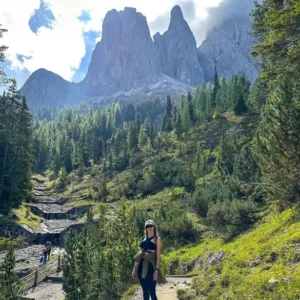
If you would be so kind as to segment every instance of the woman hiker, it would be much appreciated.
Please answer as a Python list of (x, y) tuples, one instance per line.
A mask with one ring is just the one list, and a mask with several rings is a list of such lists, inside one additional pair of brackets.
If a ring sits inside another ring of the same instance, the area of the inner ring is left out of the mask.
[(135, 263), (132, 273), (132, 277), (134, 278), (138, 277), (143, 291), (143, 300), (149, 300), (149, 295), (151, 296), (151, 300), (157, 300), (156, 291), (156, 283), (158, 278), (158, 274), (160, 265), (160, 259), (162, 244), (162, 240), (159, 234), (156, 226), (153, 220), (147, 220), (145, 223), (145, 235), (142, 240), (140, 245), (141, 249), (139, 253), (134, 257)]

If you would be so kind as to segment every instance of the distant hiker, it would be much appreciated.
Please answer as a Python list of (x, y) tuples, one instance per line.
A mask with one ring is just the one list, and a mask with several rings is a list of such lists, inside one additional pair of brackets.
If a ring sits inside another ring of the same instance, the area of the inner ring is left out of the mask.
[(47, 247), (44, 247), (43, 252), (43, 264), (45, 265), (47, 261), (48, 251)]
[(52, 243), (49, 241), (47, 241), (46, 244), (46, 248), (48, 252), (48, 261), (50, 258), (50, 256), (52, 248)]
[(162, 240), (159, 234), (156, 226), (153, 220), (147, 220), (145, 223), (145, 235), (142, 239), (140, 246), (141, 250), (134, 258), (135, 262), (132, 273), (132, 277), (134, 278), (138, 277), (143, 291), (143, 300), (149, 300), (149, 296), (151, 296), (151, 300), (157, 300), (156, 291), (156, 282), (158, 278), (158, 274), (160, 265), (160, 259), (162, 244)]

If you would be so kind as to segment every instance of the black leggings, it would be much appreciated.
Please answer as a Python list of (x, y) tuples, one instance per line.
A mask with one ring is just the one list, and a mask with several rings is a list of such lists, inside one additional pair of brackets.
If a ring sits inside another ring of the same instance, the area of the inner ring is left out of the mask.
[(158, 300), (156, 294), (156, 281), (153, 281), (154, 268), (153, 267), (151, 263), (149, 263), (147, 276), (146, 277), (145, 279), (141, 278), (142, 273), (142, 269), (143, 261), (141, 261), (141, 263), (139, 265), (138, 272), (138, 276), (140, 283), (142, 287), (144, 300), (149, 300), (149, 296), (151, 296), (151, 300)]

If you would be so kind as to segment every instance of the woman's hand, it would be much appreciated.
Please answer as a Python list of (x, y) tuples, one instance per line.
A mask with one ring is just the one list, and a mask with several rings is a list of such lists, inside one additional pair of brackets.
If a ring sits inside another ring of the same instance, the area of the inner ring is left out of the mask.
[(156, 269), (153, 275), (153, 281), (157, 281), (158, 277), (158, 272)]
[(135, 280), (137, 277), (137, 272), (135, 267), (134, 267), (131, 275)]

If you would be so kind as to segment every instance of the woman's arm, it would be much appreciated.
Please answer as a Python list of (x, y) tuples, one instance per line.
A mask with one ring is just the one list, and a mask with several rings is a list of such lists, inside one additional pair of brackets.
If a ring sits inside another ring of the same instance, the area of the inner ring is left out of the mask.
[(137, 272), (139, 263), (137, 262), (135, 262), (131, 275), (133, 278), (137, 278)]
[(160, 266), (161, 254), (162, 245), (162, 241), (160, 237), (158, 237), (157, 240), (156, 245), (157, 243), (157, 256), (156, 269), (154, 273), (153, 278), (154, 281), (158, 280), (158, 271)]
[(160, 265), (161, 255), (162, 245), (162, 241), (161, 237), (158, 237), (157, 240), (157, 258), (156, 269), (159, 269)]

